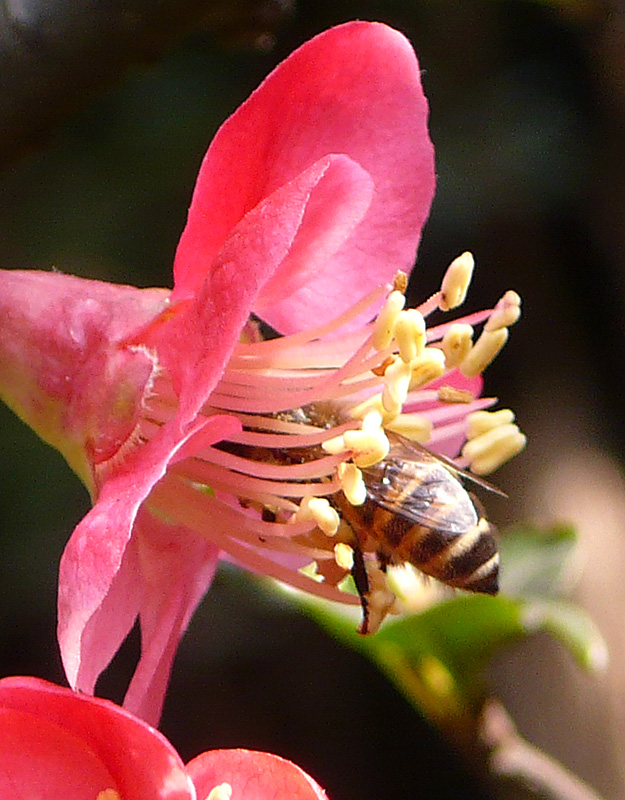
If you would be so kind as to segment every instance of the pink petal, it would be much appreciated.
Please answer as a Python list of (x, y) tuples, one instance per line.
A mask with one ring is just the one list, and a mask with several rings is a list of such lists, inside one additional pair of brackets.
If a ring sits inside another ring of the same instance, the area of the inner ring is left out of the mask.
[(0, 796), (17, 800), (31, 800), (36, 797), (55, 797), (73, 800), (92, 798), (107, 788), (114, 789), (126, 800), (195, 800), (195, 793), (179, 756), (165, 738), (154, 729), (107, 701), (83, 696), (34, 678), (17, 677), (0, 680)]
[[(176, 450), (185, 444), (174, 426), (163, 430), (137, 453), (135, 461), (126, 470), (111, 477), (104, 486), (97, 503), (76, 528), (62, 556), (59, 577), (59, 610), (58, 635), (65, 671), (71, 686), (92, 693), (96, 679), (110, 661), (130, 629), (139, 611), (150, 619), (150, 605), (159, 608), (163, 602), (162, 587), (151, 586), (151, 593), (144, 596), (144, 585), (137, 578), (146, 566), (155, 569), (154, 564), (137, 563), (142, 554), (128, 546), (139, 509), (156, 482), (164, 476), (169, 462), (176, 457)], [(203, 421), (201, 442), (205, 442), (210, 428), (215, 442), (231, 432), (237, 422), (221, 415)], [(169, 628), (169, 635), (176, 639), (181, 633), (180, 627), (191, 611), (178, 612), (178, 621)], [(161, 681), (166, 657), (160, 669), (153, 668), (151, 672), (153, 680)], [(145, 675), (141, 691), (150, 694), (150, 678)], [(185, 601), (192, 606), (196, 595), (190, 588)], [(201, 574), (198, 584), (205, 585), (204, 567), (196, 566)], [(149, 660), (154, 661), (155, 655), (152, 649)], [(154, 689), (154, 696), (158, 695), (160, 689)]]
[(135, 526), (133, 541), (138, 552), (136, 581), (141, 587), (142, 602), (140, 606), (141, 636), (141, 657), (124, 700), (124, 708), (154, 725), (158, 724), (172, 664), (178, 645), (194, 611), (209, 587), (218, 564), (219, 549), (196, 534), (180, 526), (169, 525), (156, 519), (147, 509), (142, 509)]
[(142, 290), (54, 273), (0, 270), (0, 397), (45, 440), (60, 450), (90, 490), (94, 492), (93, 465), (107, 459), (121, 447), (135, 428), (145, 387), (153, 371), (152, 359), (144, 352), (124, 348), (121, 343), (129, 333), (160, 313), (168, 301), (169, 291), (157, 289)]
[[(329, 156), (312, 164), (289, 183), (282, 185), (244, 216), (231, 232), (209, 269), (202, 263), (204, 281), (194, 287), (196, 295), (193, 301), (183, 301), (178, 313), (175, 298), (172, 309), (164, 312), (165, 322), (141, 333), (141, 342), (158, 348), (160, 359), (172, 376), (180, 400), (179, 419), (182, 426), (192, 420), (218, 381), (262, 286), (292, 252), (296, 252), (299, 258), (305, 254), (312, 237), (317, 237), (321, 249), (353, 227), (355, 215), (364, 213), (370, 194), (370, 181), (361, 168), (345, 156)], [(185, 242), (202, 241), (203, 229), (191, 227), (185, 235)], [(320, 209), (326, 214), (325, 221), (320, 218)]]
[(240, 797), (249, 800), (327, 800), (327, 795), (315, 781), (296, 765), (278, 756), (262, 752), (238, 749), (234, 750), (217, 750), (206, 752), (195, 758), (186, 767), (195, 785), (199, 797), (206, 797), (213, 787), (227, 782), (232, 788), (233, 800)]
[[(345, 154), (371, 176), (375, 190), (370, 207), (360, 223), (356, 213), (352, 235), (322, 237), (319, 256), (313, 258), (316, 275), (296, 278), (303, 265), (301, 248), (275, 265), (275, 275), (264, 288), (254, 309), (284, 334), (329, 319), (373, 287), (388, 279), (399, 269), (409, 270), (413, 264), (421, 230), (428, 215), (434, 189), (433, 149), (427, 133), (428, 106), (421, 88), (419, 67), (410, 44), (401, 34), (379, 23), (353, 22), (332, 29), (310, 40), (283, 62), (219, 130), (202, 164), (186, 227), (178, 248), (175, 265), (175, 297), (189, 297), (197, 291), (204, 278), (207, 264), (217, 258), (230, 234), (244, 216), (312, 164), (332, 154)], [(283, 287), (295, 279), (300, 287), (286, 294)], [(308, 255), (315, 253), (312, 240), (304, 244)], [(315, 210), (316, 218), (324, 213), (321, 204)]]

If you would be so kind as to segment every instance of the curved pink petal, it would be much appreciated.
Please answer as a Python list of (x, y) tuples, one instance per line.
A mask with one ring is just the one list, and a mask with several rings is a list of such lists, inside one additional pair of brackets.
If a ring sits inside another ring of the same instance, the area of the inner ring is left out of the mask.
[(226, 783), (232, 786), (232, 799), (240, 797), (246, 800), (327, 800), (327, 795), (319, 785), (298, 766), (278, 756), (269, 753), (239, 749), (232, 750), (217, 750), (205, 752), (188, 763), (187, 769), (195, 785), (198, 797), (206, 797), (215, 786)]
[(305, 256), (312, 240), (318, 241), (321, 252), (351, 231), (368, 206), (371, 195), (371, 181), (363, 169), (345, 156), (329, 156), (310, 165), (288, 183), (280, 186), (244, 216), (232, 230), (209, 269), (203, 260), (202, 282), (194, 286), (195, 296), (192, 301), (183, 301), (178, 314), (174, 292), (173, 308), (164, 312), (165, 321), (141, 333), (140, 340), (158, 349), (160, 359), (172, 376), (179, 399), (178, 417), (182, 426), (192, 420), (218, 381), (263, 286), (294, 251), (300, 259)]
[(0, 397), (45, 440), (61, 452), (93, 494), (95, 487), (93, 467), (117, 452), (134, 430), (141, 410), (141, 399), (153, 372), (153, 362), (147, 352), (123, 347), (122, 342), (132, 332), (160, 313), (167, 304), (170, 292), (163, 289), (140, 290), (134, 287), (110, 284), (56, 273), (0, 270)]
[(0, 796), (17, 800), (29, 800), (36, 797), (60, 797), (70, 800), (95, 799), (102, 790), (113, 789), (125, 800), (195, 800), (194, 788), (178, 755), (166, 739), (152, 728), (108, 701), (82, 696), (35, 678), (16, 677), (0, 680)]
[[(58, 637), (64, 666), (70, 685), (91, 693), (98, 676), (107, 665), (127, 634), (140, 610), (147, 614), (150, 602), (159, 605), (153, 594), (145, 596), (143, 583), (137, 579), (147, 564), (136, 562), (141, 555), (128, 547), (138, 511), (156, 482), (164, 476), (168, 465), (184, 442), (174, 426), (163, 428), (158, 436), (138, 451), (134, 460), (105, 483), (97, 503), (76, 528), (66, 547), (60, 564), (59, 587)], [(239, 427), (233, 418), (217, 416), (203, 421), (201, 428), (201, 441), (205, 442), (210, 429), (213, 434), (212, 440), (217, 441)], [(175, 624), (169, 634), (177, 641), (181, 632)]]
[[(207, 265), (217, 258), (231, 232), (245, 215), (313, 164), (331, 154), (345, 154), (371, 176), (374, 190), (370, 208), (349, 235), (323, 238), (323, 257), (314, 257), (315, 275), (304, 269), (299, 247), (279, 263), (261, 293), (254, 309), (281, 332), (288, 333), (311, 324), (326, 321), (376, 285), (392, 277), (398, 269), (411, 269), (422, 228), (428, 214), (434, 190), (433, 149), (427, 133), (428, 106), (422, 91), (418, 64), (410, 44), (401, 34), (379, 23), (353, 22), (326, 31), (302, 46), (278, 67), (220, 129), (209, 148), (200, 171), (186, 227), (179, 244), (175, 264), (175, 297), (192, 297), (202, 283)], [(314, 254), (315, 244), (312, 239), (304, 246), (308, 255)]]
[(153, 725), (158, 725), (172, 664), (178, 645), (194, 611), (209, 587), (218, 564), (219, 549), (205, 539), (181, 526), (169, 525), (157, 519), (145, 508), (140, 511), (133, 533), (133, 542), (137, 555), (138, 573), (135, 578), (141, 587), (140, 621), (141, 625), (141, 657), (124, 700), (124, 707)]

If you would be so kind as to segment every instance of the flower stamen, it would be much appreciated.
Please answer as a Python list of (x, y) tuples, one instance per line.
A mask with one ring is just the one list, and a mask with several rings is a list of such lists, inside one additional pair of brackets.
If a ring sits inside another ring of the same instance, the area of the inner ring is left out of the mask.
[(471, 350), (473, 343), (473, 327), (468, 324), (456, 323), (451, 325), (445, 333), (443, 337), (441, 345), (445, 358), (445, 362), (448, 369), (454, 368), (461, 364), (468, 355)]
[(375, 321), (371, 339), (372, 346), (378, 351), (382, 351), (390, 346), (394, 333), (394, 327), (400, 313), (404, 308), (406, 300), (404, 294), (398, 290), (393, 290), (388, 296), (386, 301)]
[(354, 562), (354, 550), (348, 543), (339, 542), (334, 547), (334, 557), (337, 565), (347, 571), (352, 569)]
[(467, 423), (467, 434), (469, 438), (462, 450), (462, 456), (470, 466), (472, 471), (480, 475), (489, 474), (522, 450), (525, 446), (527, 441), (526, 437), (512, 421), (515, 417), (509, 409), (502, 409), (496, 412), (477, 412), (469, 416)]
[(397, 316), (394, 327), (394, 335), (399, 351), (399, 355), (404, 362), (409, 363), (422, 354), (426, 340), (426, 328), (425, 321), (421, 313), (416, 309), (401, 310)]
[(439, 296), (439, 308), (443, 311), (448, 311), (457, 307), (464, 302), (471, 280), (475, 263), (472, 253), (466, 251), (452, 261), (446, 271), (442, 281)]
[(367, 497), (367, 491), (361, 470), (355, 464), (348, 462), (342, 462), (338, 468), (338, 476), (341, 483), (342, 490), (350, 504), (354, 506), (359, 506), (363, 504)]
[(388, 366), (384, 374), (384, 388), (382, 394), (382, 404), (385, 411), (390, 415), (396, 416), (400, 412), (402, 407), (407, 398), (411, 382), (412, 373), (411, 364), (398, 357), (395, 361)]
[(426, 347), (420, 357), (414, 360), (411, 364), (411, 375), (409, 387), (409, 391), (411, 392), (432, 381), (443, 375), (446, 369), (445, 356), (444, 352), (440, 349), (436, 347)]
[(400, 414), (392, 421), (386, 423), (385, 428), (390, 431), (398, 434), (412, 441), (424, 444), (431, 438), (433, 425), (431, 420), (421, 415), (412, 413)]
[(520, 318), (521, 312), (521, 297), (514, 291), (509, 289), (498, 302), (484, 327), (485, 331), (492, 331), (503, 327), (507, 328), (514, 324)]
[(466, 377), (471, 378), (481, 374), (499, 353), (506, 343), (508, 338), (508, 329), (504, 327), (491, 331), (483, 330), (478, 339), (460, 365), (460, 371)]
[(297, 511), (289, 519), (289, 523), (304, 522), (311, 520), (315, 522), (316, 526), (328, 536), (333, 536), (337, 533), (340, 522), (340, 518), (336, 510), (330, 506), (329, 501), (325, 498), (311, 496), (303, 498)]

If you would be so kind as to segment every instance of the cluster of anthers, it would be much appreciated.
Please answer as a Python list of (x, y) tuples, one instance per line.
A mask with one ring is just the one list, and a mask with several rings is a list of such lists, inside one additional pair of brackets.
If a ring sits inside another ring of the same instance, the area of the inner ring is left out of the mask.
[[(453, 464), (483, 476), (522, 450), (526, 441), (509, 409), (486, 412), (497, 400), (475, 396), (470, 387), (480, 384), (476, 379), (498, 354), (508, 338), (508, 328), (520, 317), (520, 297), (508, 290), (494, 307), (429, 329), (425, 319), (435, 310), (449, 311), (464, 302), (475, 262), (468, 251), (455, 259), (446, 271), (440, 290), (417, 308), (405, 309), (406, 276), (399, 272), (392, 286), (379, 287), (328, 324), (282, 337), (262, 339), (255, 324), (249, 324), (203, 414), (230, 413), (240, 420), (243, 430), (229, 441), (207, 448), (174, 466), (175, 488), (170, 481), (155, 489), (151, 500), (174, 519), (201, 533), (244, 566), (320, 596), (351, 603), (359, 600), (340, 586), (352, 569), (355, 550), (367, 552), (337, 509), (336, 497), (342, 495), (355, 509), (366, 502), (368, 489), (361, 470), (385, 459), (389, 452), (389, 431), (425, 446), (435, 453), (453, 455), (465, 443)], [(357, 325), (371, 307), (383, 305), (375, 320)], [(474, 326), (484, 324), (476, 339)], [(386, 579), (374, 573), (373, 583)]]

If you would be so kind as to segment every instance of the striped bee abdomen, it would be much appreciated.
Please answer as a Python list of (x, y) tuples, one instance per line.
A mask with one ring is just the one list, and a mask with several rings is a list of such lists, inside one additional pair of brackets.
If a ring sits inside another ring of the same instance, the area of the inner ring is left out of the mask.
[(388, 551), (388, 560), (393, 563), (409, 562), (426, 574), (454, 587), (496, 595), (498, 588), (498, 575), (499, 559), (496, 539), (491, 526), (482, 516), (469, 529), (462, 531), (441, 530), (414, 523), (399, 513), (394, 513), (385, 508), (378, 507), (373, 517), (372, 532), (384, 551)]

